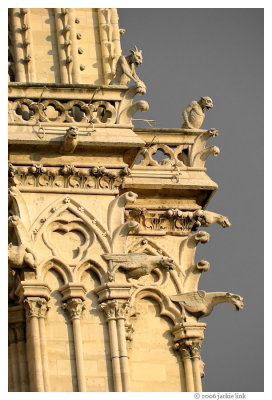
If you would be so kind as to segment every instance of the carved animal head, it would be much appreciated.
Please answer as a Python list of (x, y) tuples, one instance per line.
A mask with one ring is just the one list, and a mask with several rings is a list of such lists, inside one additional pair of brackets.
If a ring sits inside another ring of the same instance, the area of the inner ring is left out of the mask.
[(174, 269), (173, 268), (174, 260), (168, 257), (164, 256), (161, 259), (161, 266), (167, 270), (169, 271)]
[(229, 301), (232, 305), (235, 311), (237, 311), (241, 309), (243, 309), (244, 305), (243, 302), (243, 298), (241, 296), (234, 294), (230, 293), (226, 293), (226, 297), (229, 298)]
[(133, 63), (137, 66), (142, 64), (143, 60), (142, 54), (142, 50), (137, 50), (139, 49), (135, 46), (134, 45), (134, 50), (130, 50), (131, 56), (130, 58), (132, 63)]
[(213, 102), (211, 98), (209, 97), (201, 97), (201, 100), (200, 98), (202, 107), (204, 109), (206, 108), (208, 110), (212, 108), (213, 108)]
[(218, 222), (223, 228), (228, 227), (232, 226), (231, 225), (230, 221), (229, 220), (226, 216), (220, 215), (219, 221)]
[(65, 134), (64, 139), (69, 141), (71, 140), (71, 141), (76, 139), (77, 137), (77, 128), (72, 126), (68, 128)]

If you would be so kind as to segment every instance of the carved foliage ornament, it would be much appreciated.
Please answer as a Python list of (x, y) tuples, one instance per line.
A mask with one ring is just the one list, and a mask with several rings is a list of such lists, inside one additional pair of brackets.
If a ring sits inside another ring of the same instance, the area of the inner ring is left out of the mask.
[(24, 166), (15, 166), (9, 162), (9, 185), (32, 187), (51, 188), (77, 188), (89, 190), (90, 189), (104, 189), (113, 190), (121, 186), (125, 177), (130, 174), (130, 170), (126, 167), (121, 170), (113, 170), (102, 167), (83, 168), (79, 168), (72, 165), (65, 165), (62, 167), (43, 167), (42, 165)]
[(213, 223), (217, 223), (223, 227), (228, 227), (231, 225), (227, 217), (219, 214), (203, 210), (189, 211), (184, 211), (180, 209), (156, 210), (148, 210), (144, 208), (136, 208), (134, 209), (127, 209), (125, 212), (125, 217), (126, 221), (135, 221), (139, 223), (141, 227), (139, 234), (147, 234), (166, 235), (164, 234), (182, 235), (187, 236), (192, 230), (196, 231), (201, 225), (206, 227)]

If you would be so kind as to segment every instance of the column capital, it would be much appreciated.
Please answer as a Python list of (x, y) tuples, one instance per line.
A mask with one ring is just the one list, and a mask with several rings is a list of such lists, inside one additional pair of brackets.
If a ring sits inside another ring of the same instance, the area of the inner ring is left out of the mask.
[(193, 339), (180, 340), (174, 344), (174, 348), (175, 350), (179, 350), (182, 359), (195, 358), (201, 359), (200, 358), (200, 350), (202, 343), (202, 339), (193, 338)]
[(109, 300), (100, 304), (99, 308), (103, 311), (107, 321), (111, 319), (126, 319), (126, 315), (128, 314), (129, 310), (129, 301), (127, 300), (124, 301), (115, 299), (113, 300)]
[(82, 311), (87, 308), (86, 307), (83, 300), (80, 298), (71, 298), (64, 302), (62, 307), (63, 309), (68, 311), (69, 315), (71, 320), (80, 319), (82, 314)]
[(48, 300), (42, 297), (26, 297), (23, 302), (26, 312), (26, 318), (35, 317), (39, 318), (40, 317), (45, 318), (46, 312), (47, 312), (49, 308), (48, 304)]

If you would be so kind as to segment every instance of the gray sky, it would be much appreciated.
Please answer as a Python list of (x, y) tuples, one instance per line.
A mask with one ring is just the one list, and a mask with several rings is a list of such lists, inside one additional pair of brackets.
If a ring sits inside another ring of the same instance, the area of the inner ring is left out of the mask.
[[(135, 117), (157, 120), (157, 127), (179, 128), (182, 123), (181, 113), (192, 100), (199, 100), (200, 96), (209, 96), (213, 99), (214, 107), (206, 116), (203, 128), (217, 128), (220, 135), (210, 143), (219, 147), (222, 153), (216, 158), (210, 157), (206, 163), (207, 173), (220, 187), (208, 206), (208, 210), (221, 213), (230, 219), (232, 226), (226, 229), (213, 225), (206, 229), (211, 235), (210, 243), (198, 247), (196, 259), (207, 259), (211, 265), (210, 271), (201, 277), (199, 288), (208, 291), (228, 291), (244, 296), (245, 310), (235, 313), (229, 304), (217, 305), (210, 317), (201, 320), (207, 324), (202, 352), (206, 375), (203, 381), (203, 391), (263, 391), (263, 9), (155, 9), (131, 9), (119, 8), (119, 26), (127, 31), (121, 39), (123, 55), (136, 44), (143, 52), (143, 65), (137, 69), (137, 73), (147, 86), (147, 95), (143, 97), (151, 106), (146, 114), (137, 113)], [(146, 126), (143, 122), (135, 126)]]

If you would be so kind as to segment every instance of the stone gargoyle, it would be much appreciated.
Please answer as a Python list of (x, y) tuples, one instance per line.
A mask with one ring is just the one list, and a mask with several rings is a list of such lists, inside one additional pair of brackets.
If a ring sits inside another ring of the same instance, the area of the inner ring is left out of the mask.
[(72, 126), (67, 129), (63, 139), (63, 142), (61, 146), (60, 147), (59, 153), (62, 154), (69, 154), (73, 153), (77, 145), (78, 141), (77, 135), (78, 135), (76, 126), (75, 128)]
[(139, 253), (130, 253), (126, 254), (119, 254), (111, 255), (110, 258), (117, 266), (115, 269), (115, 272), (117, 269), (126, 274), (127, 279), (138, 279), (143, 276), (148, 275), (156, 268), (160, 268), (169, 271), (174, 268), (174, 262), (171, 258), (164, 256), (156, 256)]
[(26, 266), (30, 267), (32, 269), (36, 270), (36, 258), (32, 250), (27, 245), (23, 244), (18, 245), (18, 246), (11, 243), (9, 243), (8, 248), (8, 264), (11, 269), (12, 270), (21, 269), (25, 267)]
[(205, 210), (196, 210), (194, 213), (194, 218), (196, 218), (196, 222), (194, 226), (194, 230), (198, 228), (200, 226), (207, 227), (212, 224), (216, 223), (220, 225), (224, 228), (232, 226), (229, 220), (226, 216), (216, 213)]
[(137, 46), (134, 46), (134, 50), (130, 50), (130, 54), (127, 56), (120, 56), (117, 62), (116, 67), (116, 71), (115, 78), (109, 84), (127, 85), (131, 79), (136, 85), (138, 94), (142, 95), (146, 93), (146, 87), (145, 85), (136, 74), (135, 67), (141, 65), (143, 60), (142, 54), (142, 50), (138, 50)]
[(235, 311), (243, 309), (243, 298), (239, 295), (226, 292), (207, 292), (200, 290), (199, 291), (170, 296), (170, 299), (174, 302), (178, 302), (182, 309), (182, 313), (183, 321), (186, 321), (186, 315), (185, 310), (191, 314), (198, 318), (208, 316), (212, 311), (215, 305), (226, 302), (231, 303)]
[(182, 114), (184, 121), (182, 128), (191, 129), (200, 129), (203, 123), (205, 118), (205, 114), (204, 111), (205, 109), (209, 110), (209, 109), (213, 108), (213, 102), (211, 98), (209, 97), (201, 97), (199, 101), (192, 101), (184, 111)]

